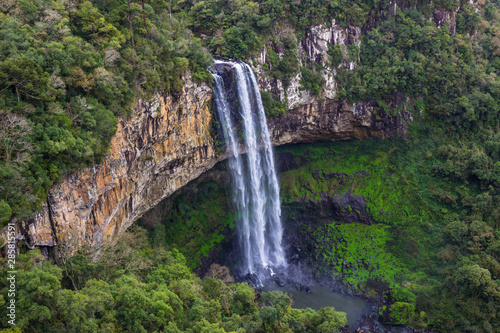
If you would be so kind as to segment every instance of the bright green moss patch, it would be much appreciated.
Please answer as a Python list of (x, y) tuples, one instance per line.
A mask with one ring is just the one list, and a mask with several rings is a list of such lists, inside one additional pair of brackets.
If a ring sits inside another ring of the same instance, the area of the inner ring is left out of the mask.
[(396, 302), (390, 306), (389, 311), (389, 316), (390, 320), (388, 323), (395, 325), (403, 325), (407, 324), (410, 318), (415, 312), (415, 307), (413, 304), (405, 302)]
[(387, 250), (387, 243), (391, 236), (386, 225), (368, 225), (356, 223), (350, 224), (339, 224), (333, 223), (315, 230), (314, 237), (318, 240), (316, 252), (317, 257), (323, 264), (317, 265), (324, 268), (322, 273), (327, 274), (331, 271), (336, 277), (340, 276), (344, 282), (355, 289), (364, 289), (368, 280), (375, 280), (389, 283), (392, 288), (408, 271), (398, 259)]
[(397, 144), (381, 142), (341, 142), (333, 144), (323, 143), (307, 149), (303, 145), (283, 149), (297, 155), (303, 154), (308, 156), (309, 162), (297, 169), (288, 171), (281, 175), (281, 186), (284, 203), (307, 200), (312, 201), (320, 201), (320, 195), (339, 196), (348, 192), (365, 198), (367, 211), (373, 221), (397, 225), (403, 225), (422, 217), (422, 212), (415, 204), (415, 200), (411, 196), (415, 186), (415, 182), (404, 174), (400, 173), (395, 165), (395, 158), (398, 148)]
[[(310, 145), (295, 145), (282, 148), (277, 151), (291, 153), (295, 168), (281, 174), (281, 188), (284, 207), (291, 211), (288, 220), (302, 222), (295, 212), (298, 207), (306, 207), (304, 216), (315, 216), (304, 223), (299, 232), (313, 251), (312, 263), (321, 274), (339, 278), (354, 291), (368, 291), (375, 285), (382, 283), (393, 288), (405, 282), (421, 285), (433, 285), (438, 283), (429, 276), (438, 269), (434, 254), (439, 226), (439, 222), (453, 213), (443, 205), (431, 199), (433, 195), (433, 188), (449, 194), (449, 185), (444, 182), (436, 182), (429, 172), (430, 164), (424, 157), (410, 155), (407, 142), (391, 141), (349, 141), (347, 142), (321, 143)], [(356, 197), (364, 206), (353, 207), (351, 201), (342, 200), (347, 196)], [(325, 200), (338, 202), (336, 208), (325, 204)], [(411, 302), (415, 300), (414, 296), (402, 298)]]

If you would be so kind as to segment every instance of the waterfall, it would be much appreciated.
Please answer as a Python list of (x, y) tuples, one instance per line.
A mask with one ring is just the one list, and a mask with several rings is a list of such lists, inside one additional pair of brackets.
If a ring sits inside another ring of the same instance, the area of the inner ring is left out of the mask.
[(244, 139), (244, 147), (247, 155), (246, 159), (242, 159), (238, 140), (237, 127), (233, 122), (222, 77), (214, 72), (214, 92), (216, 107), (222, 128), (229, 155), (229, 166), (233, 181), (233, 198), (237, 211), (238, 220), (237, 228), (240, 245), (244, 259), (244, 269), (246, 273), (253, 273), (261, 267), (269, 269), (286, 265), (284, 253), (281, 243), (283, 234), (281, 222), (281, 204), (279, 194), (279, 186), (274, 164), (274, 156), (264, 110), (257, 82), (251, 68), (246, 64), (237, 62), (221, 61), (216, 60), (216, 64), (231, 66), (234, 71), (238, 103), (239, 116), (241, 120)]

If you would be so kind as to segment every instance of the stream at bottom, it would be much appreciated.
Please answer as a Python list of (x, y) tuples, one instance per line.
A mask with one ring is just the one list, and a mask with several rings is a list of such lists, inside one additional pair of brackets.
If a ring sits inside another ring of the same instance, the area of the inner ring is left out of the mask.
[(354, 327), (364, 314), (376, 314), (375, 305), (368, 302), (366, 300), (345, 296), (339, 293), (332, 292), (331, 288), (324, 286), (315, 286), (311, 288), (310, 287), (311, 293), (307, 293), (303, 291), (298, 291), (293, 285), (288, 285), (281, 287), (272, 282), (267, 282), (262, 288), (262, 292), (276, 291), (280, 291), (287, 294), (293, 298), (293, 303), (292, 307), (301, 309), (310, 308), (317, 310), (323, 307), (332, 306), (337, 311), (347, 312), (347, 325)]

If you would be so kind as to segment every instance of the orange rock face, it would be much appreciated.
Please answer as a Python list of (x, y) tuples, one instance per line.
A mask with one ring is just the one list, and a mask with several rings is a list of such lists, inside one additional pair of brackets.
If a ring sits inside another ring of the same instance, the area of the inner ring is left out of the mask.
[(115, 135), (112, 139), (110, 152), (103, 163), (83, 170), (66, 178), (62, 183), (52, 188), (43, 209), (24, 229), (19, 238), (25, 238), (30, 245), (43, 246), (53, 246), (58, 243), (71, 244), (75, 241), (99, 242), (104, 238), (124, 230), (145, 212), (188, 182), (194, 179), (221, 159), (222, 154), (217, 158), (210, 130), (213, 120), (211, 90), (206, 84), (194, 85), (188, 77), (180, 96), (158, 96), (151, 104), (140, 100), (135, 107), (136, 113), (129, 119), (120, 121)]

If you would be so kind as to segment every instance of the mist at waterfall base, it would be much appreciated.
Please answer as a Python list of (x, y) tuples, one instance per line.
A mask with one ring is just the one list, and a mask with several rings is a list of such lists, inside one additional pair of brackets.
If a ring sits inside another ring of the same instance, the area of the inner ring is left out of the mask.
[(213, 87), (216, 112), (223, 143), (222, 149), (228, 152), (228, 166), (232, 180), (232, 199), (235, 207), (237, 240), (231, 253), (224, 264), (228, 266), (239, 282), (247, 282), (260, 291), (282, 290), (294, 298), (294, 307), (301, 308), (309, 307), (318, 309), (325, 306), (333, 306), (339, 311), (348, 313), (348, 326), (354, 326), (364, 316), (373, 316), (373, 306), (366, 301), (334, 293), (327, 280), (320, 285), (308, 268), (297, 264), (288, 264), (285, 258), (285, 249), (282, 243), (283, 229), (281, 222), (281, 207), (278, 178), (275, 169), (273, 151), (264, 110), (257, 82), (252, 70), (246, 63), (217, 60), (211, 71), (215, 81)]

